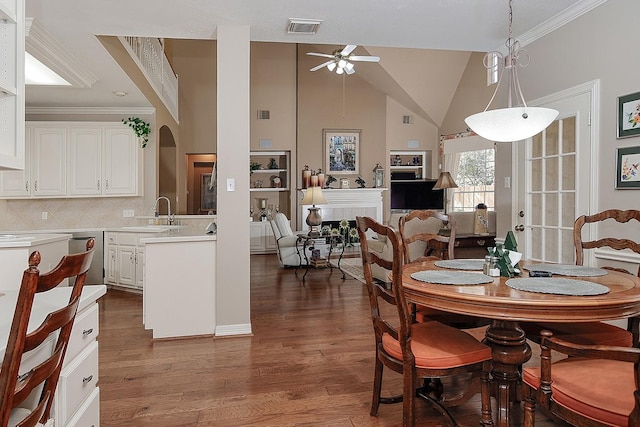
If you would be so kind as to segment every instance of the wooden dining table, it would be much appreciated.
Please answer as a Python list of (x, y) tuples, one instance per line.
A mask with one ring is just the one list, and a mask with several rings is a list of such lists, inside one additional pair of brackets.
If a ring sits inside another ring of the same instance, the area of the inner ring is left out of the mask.
[[(584, 322), (601, 321), (625, 318), (640, 314), (640, 278), (627, 274), (606, 270), (606, 275), (587, 277), (565, 277), (606, 286), (610, 291), (599, 295), (564, 295), (518, 290), (506, 285), (508, 277), (496, 277), (489, 283), (478, 285), (438, 284), (412, 278), (412, 274), (423, 271), (443, 269), (435, 265), (436, 260), (404, 265), (402, 279), (406, 297), (409, 302), (445, 311), (491, 319), (491, 325), (487, 328), (485, 341), (492, 349), (494, 390), (497, 403), (497, 426), (508, 426), (510, 419), (510, 404), (515, 399), (520, 376), (520, 366), (531, 358), (531, 349), (526, 340), (525, 333), (520, 327), (520, 322)], [(520, 265), (527, 266), (529, 262), (521, 260)], [(527, 271), (523, 270), (522, 278), (528, 277)], [(481, 270), (473, 273), (482, 274)]]

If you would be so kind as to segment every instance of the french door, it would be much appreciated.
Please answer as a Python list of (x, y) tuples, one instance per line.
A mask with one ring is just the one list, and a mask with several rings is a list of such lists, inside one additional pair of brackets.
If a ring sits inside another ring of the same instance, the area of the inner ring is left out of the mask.
[(595, 156), (592, 113), (594, 92), (598, 89), (597, 81), (587, 85), (566, 91), (545, 102), (537, 105), (557, 109), (560, 113), (557, 120), (541, 133), (525, 141), (518, 142), (514, 148), (514, 165), (513, 176), (517, 178), (514, 201), (515, 231), (519, 249), (526, 259), (571, 264), (575, 263), (575, 252), (573, 244), (573, 224), (577, 216), (590, 213), (592, 205), (595, 201), (594, 192), (597, 187), (594, 183), (595, 167), (592, 160)]

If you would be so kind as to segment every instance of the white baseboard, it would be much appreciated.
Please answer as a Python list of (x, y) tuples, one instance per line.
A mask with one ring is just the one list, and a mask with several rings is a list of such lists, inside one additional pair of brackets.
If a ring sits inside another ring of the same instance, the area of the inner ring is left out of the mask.
[(252, 333), (251, 324), (238, 324), (236, 325), (217, 325), (215, 329), (215, 336), (224, 336), (245, 335), (251, 335)]

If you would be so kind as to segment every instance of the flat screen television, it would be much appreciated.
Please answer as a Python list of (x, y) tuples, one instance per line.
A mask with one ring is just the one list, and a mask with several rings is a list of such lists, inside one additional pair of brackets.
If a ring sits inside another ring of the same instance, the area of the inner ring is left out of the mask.
[(437, 210), (444, 210), (444, 189), (432, 189), (436, 182), (435, 180), (405, 180), (393, 181), (392, 179), (390, 191), (391, 210), (401, 210), (405, 211), (426, 209)]

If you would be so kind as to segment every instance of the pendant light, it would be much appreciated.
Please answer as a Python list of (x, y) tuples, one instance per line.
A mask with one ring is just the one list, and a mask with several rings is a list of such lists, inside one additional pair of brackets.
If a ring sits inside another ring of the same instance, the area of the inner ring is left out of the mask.
[[(559, 113), (553, 109), (538, 107), (528, 107), (524, 99), (517, 74), (517, 61), (521, 55), (526, 59), (526, 63), (519, 66), (528, 66), (529, 58), (526, 50), (520, 48), (520, 41), (512, 39), (512, 23), (513, 17), (512, 0), (509, 0), (509, 19), (508, 38), (505, 43), (509, 53), (505, 57), (499, 52), (490, 52), (485, 55), (483, 63), (488, 68), (492, 68), (491, 59), (495, 57), (504, 60), (504, 66), (501, 72), (494, 92), (484, 111), (467, 117), (465, 121), (469, 128), (482, 137), (495, 142), (513, 142), (529, 138), (541, 132), (555, 120)], [(508, 108), (487, 110), (496, 96), (505, 72), (507, 73), (508, 85)]]

